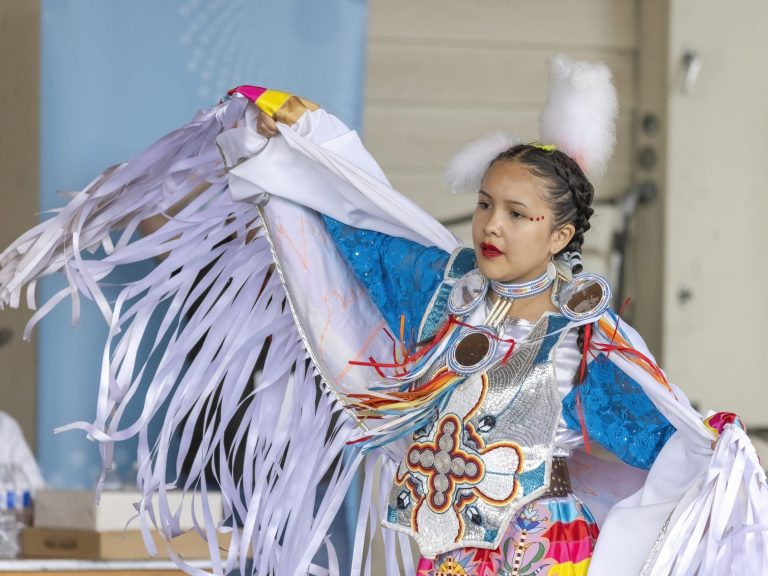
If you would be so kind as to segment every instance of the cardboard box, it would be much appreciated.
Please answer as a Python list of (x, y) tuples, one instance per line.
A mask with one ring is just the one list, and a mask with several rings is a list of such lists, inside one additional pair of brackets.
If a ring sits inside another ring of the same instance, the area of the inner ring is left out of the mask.
[[(144, 545), (141, 532), (133, 530), (129, 531), (101, 532), (82, 530), (39, 528), (26, 528), (22, 534), (22, 554), (24, 558), (90, 559), (109, 560), (135, 560), (151, 558)], [(206, 541), (195, 532), (188, 532), (171, 540), (172, 549), (185, 559), (209, 559), (209, 549)], [(153, 558), (168, 558), (165, 544), (157, 533), (153, 533), (158, 555)], [(219, 548), (226, 551), (229, 540), (228, 535), (219, 535)]]
[[(104, 532), (122, 532), (126, 530), (138, 530), (139, 526), (135, 504), (141, 500), (141, 494), (136, 491), (103, 491), (98, 505), (93, 491), (70, 491), (44, 489), (36, 491), (34, 505), (34, 526), (42, 528), (56, 528)], [(194, 527), (191, 511), (192, 496), (188, 494), (184, 500), (183, 511), (179, 519), (181, 530), (188, 530)], [(221, 494), (209, 491), (208, 498), (215, 523), (222, 518)], [(182, 504), (182, 492), (169, 492), (168, 499), (172, 512)], [(197, 519), (201, 523), (203, 518), (201, 500), (199, 494), (194, 500)], [(157, 501), (155, 497), (154, 505), (157, 512)]]

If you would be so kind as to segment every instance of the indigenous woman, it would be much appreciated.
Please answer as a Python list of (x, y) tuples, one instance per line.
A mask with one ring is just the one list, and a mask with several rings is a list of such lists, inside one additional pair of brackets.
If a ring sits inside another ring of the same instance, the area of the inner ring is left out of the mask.
[[(175, 512), (163, 506), (166, 478), (178, 475), (167, 455), (173, 432), (181, 432), (180, 462), (193, 451), (196, 463), (183, 489), (205, 491), (204, 466), (217, 456), (227, 515), (236, 519), (225, 570), (251, 554), (255, 574), (323, 573), (312, 561), (360, 463), (366, 464), (352, 572), (364, 569), (364, 542), (383, 520), (387, 573), (398, 573), (397, 544), (406, 572), (427, 575), (567, 575), (764, 573), (768, 566), (768, 544), (762, 526), (768, 523), (766, 478), (736, 417), (721, 413), (703, 419), (667, 379), (635, 332), (609, 310), (610, 288), (603, 278), (583, 271), (579, 254), (592, 211), (593, 187), (585, 174), (600, 174), (612, 149), (616, 99), (607, 68), (558, 58), (553, 61), (550, 97), (541, 119), (540, 143), (525, 144), (498, 134), (473, 142), (448, 169), (451, 189), (474, 193), (473, 248), (462, 247), (447, 231), (391, 187), (356, 135), (316, 105), (289, 94), (248, 86), (233, 90), (230, 99), (128, 163), (106, 173), (60, 214), (23, 237), (1, 256), (0, 299), (16, 305), (22, 285), (63, 266), (73, 286), (101, 304), (117, 344), (111, 344), (96, 423), (78, 425), (104, 444), (105, 465), (109, 464), (111, 442), (139, 433), (140, 484), (146, 502), (154, 496), (161, 500), (159, 529), (170, 539), (177, 529)], [(138, 389), (136, 351), (158, 302), (171, 302), (152, 348), (162, 355), (139, 422), (121, 428), (122, 407)], [(146, 279), (129, 286), (111, 307), (103, 298), (97, 284), (114, 266), (159, 254), (167, 256)], [(135, 225), (177, 203), (179, 215), (142, 240), (109, 240), (110, 227)], [(242, 480), (231, 477), (222, 440), (224, 429), (232, 429), (246, 464)], [(63, 230), (71, 230), (82, 250), (103, 242), (111, 253), (98, 263), (70, 253)], [(200, 446), (192, 446), (185, 424), (205, 410), (216, 412)], [(164, 432), (151, 450), (146, 436), (150, 420), (161, 413)], [(410, 564), (407, 543), (394, 534), (412, 536), (422, 553), (417, 567)], [(257, 362), (263, 370), (252, 394), (243, 395)], [(614, 463), (596, 458), (597, 443), (613, 454)], [(243, 397), (248, 398), (243, 423), (234, 420)], [(330, 477), (319, 504), (314, 500), (323, 476)], [(378, 458), (383, 486), (372, 486)], [(191, 366), (184, 362), (192, 346), (199, 349)], [(206, 523), (211, 542), (222, 527)], [(327, 542), (330, 572), (334, 572), (333, 548)], [(177, 321), (195, 304), (188, 323)]]
[[(419, 565), (419, 575), (586, 574), (598, 529), (589, 511), (571, 492), (567, 461), (571, 451), (582, 443), (581, 432), (567, 428), (578, 420), (573, 410), (561, 416), (561, 404), (572, 390), (581, 356), (577, 343), (577, 330), (561, 331), (567, 323), (556, 303), (564, 282), (553, 262), (558, 258), (567, 278), (582, 271), (578, 256), (592, 211), (593, 188), (578, 165), (569, 156), (552, 146), (515, 144), (493, 157), (477, 188), (472, 230), (474, 250), (460, 249), (453, 255), (416, 245), (391, 247), (393, 239), (368, 231), (362, 234), (331, 220), (326, 221), (339, 246), (363, 282), (370, 285), (365, 272), (374, 262), (384, 268), (375, 283), (407, 283), (423, 293), (433, 293), (441, 279), (434, 274), (429, 290), (420, 285), (427, 270), (434, 269), (459, 277), (459, 267), (472, 268), (453, 287), (446, 308), (433, 305), (430, 313), (445, 316), (443, 328), (455, 321), (454, 344), (435, 356), (425, 376), (415, 379), (416, 390), (437, 386), (451, 377), (460, 382), (427, 422), (413, 433), (397, 472), (389, 498), (386, 525), (415, 536), (424, 555)], [(397, 308), (408, 308), (420, 320), (427, 310), (400, 302), (400, 296), (393, 289), (394, 296), (376, 300), (385, 315), (397, 320)], [(672, 430), (668, 425), (661, 437), (649, 441), (643, 464), (649, 464)], [(473, 336), (485, 348), (496, 350), (474, 364)], [(260, 134), (271, 136), (277, 128), (265, 114), (259, 121)], [(453, 171), (475, 153), (485, 140), (465, 151), (454, 163)], [(382, 412), (392, 408), (382, 399), (371, 398), (369, 403)], [(419, 268), (402, 270), (404, 254)]]

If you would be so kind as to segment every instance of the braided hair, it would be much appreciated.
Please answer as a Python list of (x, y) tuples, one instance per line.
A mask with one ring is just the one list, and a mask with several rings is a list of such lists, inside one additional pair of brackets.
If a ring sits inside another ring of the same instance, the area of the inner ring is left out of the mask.
[[(535, 176), (543, 181), (546, 187), (546, 198), (553, 213), (553, 226), (557, 228), (569, 224), (574, 226), (575, 232), (570, 241), (556, 256), (566, 252), (581, 252), (584, 235), (590, 228), (589, 220), (594, 211), (591, 206), (594, 195), (594, 189), (580, 167), (571, 157), (559, 150), (548, 147), (540, 147), (530, 144), (518, 144), (501, 153), (490, 163), (489, 168), (499, 161), (514, 161), (525, 167)], [(578, 333), (578, 349), (583, 351), (585, 326), (580, 326)], [(577, 260), (572, 269), (572, 274), (579, 274), (582, 270), (582, 264)]]

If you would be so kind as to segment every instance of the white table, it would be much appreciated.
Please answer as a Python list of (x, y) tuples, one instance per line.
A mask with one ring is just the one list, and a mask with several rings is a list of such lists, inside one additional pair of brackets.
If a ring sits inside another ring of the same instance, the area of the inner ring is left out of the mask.
[[(70, 576), (74, 573), (81, 573), (93, 576), (176, 576), (183, 574), (172, 561), (164, 560), (120, 561), (110, 560), (84, 560), (24, 559), (0, 560), (0, 572), (5, 576), (31, 576), (35, 575), (52, 576)], [(210, 569), (211, 565), (210, 561), (198, 560), (190, 560), (189, 564), (197, 568)]]

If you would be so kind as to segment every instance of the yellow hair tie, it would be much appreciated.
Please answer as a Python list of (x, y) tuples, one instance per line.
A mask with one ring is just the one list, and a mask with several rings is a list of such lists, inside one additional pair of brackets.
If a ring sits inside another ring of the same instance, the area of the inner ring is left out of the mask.
[(537, 143), (532, 143), (531, 146), (545, 151), (548, 152), (553, 152), (558, 149), (555, 145), (547, 144), (548, 145)]

